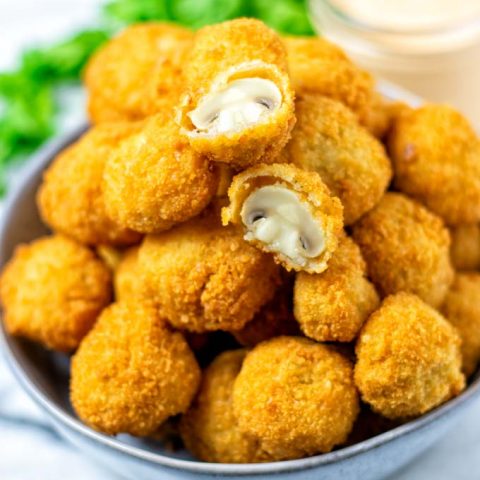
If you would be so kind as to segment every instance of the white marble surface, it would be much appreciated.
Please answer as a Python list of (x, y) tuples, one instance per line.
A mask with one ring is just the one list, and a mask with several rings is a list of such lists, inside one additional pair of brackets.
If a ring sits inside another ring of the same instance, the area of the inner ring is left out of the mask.
[[(96, 465), (87, 458), (60, 439), (49, 426), (46, 418), (37, 409), (16, 383), (0, 356), (0, 480), (120, 480)], [(94, 23), (100, 0), (0, 0), (0, 70), (13, 66), (19, 52), (26, 46), (62, 37), (74, 29)], [(480, 478), (480, 401), (474, 405), (452, 432), (424, 456), (390, 480), (468, 480)], [(81, 105), (82, 97), (77, 91), (65, 93), (63, 105), (62, 129), (66, 129), (83, 117)], [(22, 175), (20, 170), (14, 176)]]

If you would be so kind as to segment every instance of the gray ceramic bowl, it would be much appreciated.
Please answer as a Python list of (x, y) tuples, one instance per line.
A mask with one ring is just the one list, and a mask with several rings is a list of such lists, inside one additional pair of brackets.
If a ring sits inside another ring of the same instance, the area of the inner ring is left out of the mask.
[[(237, 465), (231, 464), (212, 464), (195, 461), (184, 452), (174, 453), (168, 452), (159, 444), (126, 436), (110, 437), (96, 432), (84, 425), (75, 417), (68, 400), (68, 359), (64, 356), (46, 351), (28, 342), (10, 337), (2, 328), (0, 336), (3, 349), (11, 369), (26, 392), (45, 412), (59, 433), (89, 456), (124, 477), (137, 480), (204, 479), (222, 478), (235, 479), (275, 477), (282, 480), (339, 479), (359, 479), (366, 480), (383, 478), (405, 465), (432, 445), (448, 431), (468, 408), (473, 399), (480, 395), (480, 379), (478, 373), (466, 391), (453, 400), (418, 419), (360, 443), (325, 454), (298, 460), (273, 463)], [(80, 127), (77, 131), (48, 146), (28, 164), (21, 181), (11, 193), (7, 201), (3, 221), (0, 227), (0, 267), (8, 260), (17, 244), (35, 239), (47, 231), (40, 221), (35, 204), (35, 193), (41, 180), (42, 173), (55, 155), (78, 137), (86, 127)], [(418, 99), (395, 87), (385, 84), (381, 90), (387, 96), (413, 103), (420, 103)]]

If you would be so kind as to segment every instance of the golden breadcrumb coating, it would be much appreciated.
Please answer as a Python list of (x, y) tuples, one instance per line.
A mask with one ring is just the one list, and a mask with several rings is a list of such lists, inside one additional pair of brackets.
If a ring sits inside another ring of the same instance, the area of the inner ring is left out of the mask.
[(83, 341), (72, 360), (70, 393), (72, 404), (78, 416), (91, 427), (107, 434), (128, 433), (139, 436), (146, 436), (154, 433), (165, 420), (188, 409), (199, 385), (201, 373), (194, 356), (181, 333), (170, 330), (153, 305), (136, 300), (114, 303), (103, 312), (95, 326)]
[(111, 277), (109, 269), (87, 248), (63, 236), (56, 235), (40, 238), (29, 244), (18, 246), (2, 273), (0, 293), (4, 312), (4, 323), (9, 333), (36, 341), (48, 348), (64, 352), (68, 352), (74, 350), (96, 321), (98, 314), (111, 300)]
[(254, 237), (247, 240), (258, 248), (267, 252), (272, 252), (275, 260), (288, 270), (303, 271), (310, 273), (320, 273), (326, 269), (328, 262), (338, 245), (339, 238), (343, 233), (343, 208), (339, 199), (333, 196), (318, 174), (305, 171), (293, 165), (283, 164), (273, 164), (271, 165), (259, 165), (250, 168), (235, 176), (228, 192), (230, 205), (222, 209), (222, 221), (224, 225), (230, 223), (243, 226), (245, 232), (249, 231), (242, 219), (242, 209), (249, 196), (257, 190), (269, 185), (282, 187), (294, 193), (302, 204), (307, 208), (313, 220), (322, 230), (324, 245), (322, 250), (315, 257), (307, 258), (305, 265), (299, 265), (282, 252), (274, 250), (273, 246)]
[(291, 162), (303, 169), (317, 172), (333, 194), (340, 199), (344, 207), (344, 217), (346, 226), (352, 224), (377, 204), (390, 183), (392, 170), (383, 145), (359, 124), (353, 113), (341, 103), (318, 94), (302, 95), (296, 102), (297, 123), (292, 133), (292, 137), (285, 150)]
[[(258, 163), (273, 163), (281, 150), (288, 140), (290, 132), (295, 122), (294, 109), (294, 95), (287, 72), (286, 51), (278, 35), (259, 20), (253, 19), (241, 18), (218, 24), (204, 27), (196, 33), (192, 50), (184, 70), (186, 92), (181, 101), (177, 119), (190, 143), (195, 150), (218, 162), (229, 164), (237, 168), (243, 168)], [(223, 91), (230, 81), (246, 78), (260, 78), (274, 82), (282, 97), (279, 106), (263, 119), (247, 126), (223, 133), (198, 131), (188, 115), (209, 95)]]
[(382, 296), (404, 291), (416, 294), (427, 303), (435, 307), (440, 306), (453, 280), (454, 272), (449, 258), (450, 236), (441, 219), (416, 202), (399, 193), (387, 193), (376, 207), (364, 216), (353, 228), (353, 237), (361, 249), (370, 277)]
[(220, 225), (219, 219), (212, 215), (197, 218), (166, 232), (146, 237), (139, 251), (139, 264), (147, 285), (162, 313), (174, 327), (199, 332), (213, 330), (233, 330), (242, 328), (253, 317), (260, 307), (271, 299), (279, 282), (279, 270), (271, 258), (245, 242), (240, 233), (233, 227), (225, 228)]
[(366, 279), (366, 266), (359, 248), (350, 237), (344, 237), (329, 263), (328, 269), (320, 274), (309, 274), (302, 272), (297, 274), (294, 292), (294, 310), (295, 316), (304, 334), (308, 337), (321, 342), (335, 341), (349, 342), (354, 340), (363, 324), (369, 316), (379, 305), (379, 298), (374, 286)]
[(355, 368), (355, 381), (365, 402), (369, 404), (377, 413), (392, 419), (418, 416), (445, 402), (460, 393), (465, 388), (465, 379), (461, 371), (460, 337), (454, 328), (438, 312), (414, 295), (405, 293), (389, 296), (363, 327), (356, 346), (357, 362)]
[(450, 252), (452, 263), (455, 269), (460, 270), (476, 270), (480, 269), (480, 226), (477, 224), (465, 224), (450, 228), (451, 242)]
[(389, 148), (393, 162), (396, 188), (415, 198), (444, 219), (447, 224), (453, 225), (480, 222), (480, 142), (473, 128), (465, 118), (451, 107), (433, 104), (424, 106), (416, 110), (406, 110), (397, 120), (389, 138)]
[(252, 347), (263, 341), (279, 336), (290, 335), (300, 335), (300, 329), (298, 324), (293, 315), (293, 285), (289, 278), (288, 281), (279, 288), (277, 290), (273, 298), (261, 308), (251, 321), (250, 321), (240, 330), (230, 332), (241, 346)]
[(180, 138), (177, 127), (164, 112), (147, 120), (144, 127), (140, 132), (121, 143), (111, 154), (105, 166), (103, 188), (108, 214), (122, 226), (144, 233), (149, 233), (161, 231), (195, 216), (205, 208), (216, 193), (219, 176), (206, 159), (193, 152), (189, 146)]
[(468, 272), (470, 273), (457, 273), (453, 284), (447, 295), (441, 310), (444, 315), (457, 330), (462, 340), (463, 371), (467, 377), (471, 376), (475, 371), (480, 361), (480, 273)]
[(246, 356), (241, 370), (235, 381), (233, 395), (234, 412), (241, 430), (257, 439), (260, 444), (260, 448), (274, 460), (282, 460), (299, 458), (321, 452), (328, 452), (335, 446), (345, 442), (352, 428), (359, 410), (358, 396), (353, 380), (353, 369), (351, 363), (342, 355), (326, 345), (318, 344), (300, 337), (278, 337), (259, 344)]
[(374, 81), (370, 74), (356, 66), (339, 47), (320, 37), (287, 37), (283, 39), (287, 50), (290, 75), (295, 94), (314, 93), (326, 96), (343, 103), (353, 111), (362, 123), (368, 114), (374, 93)]
[(107, 158), (119, 142), (137, 131), (140, 127), (140, 123), (117, 123), (101, 125), (93, 128), (86, 133), (76, 142), (59, 154), (44, 174), (43, 181), (37, 195), (37, 202), (43, 221), (54, 230), (85, 244), (94, 245), (103, 244), (126, 245), (138, 242), (141, 238), (139, 234), (119, 225), (107, 214), (105, 202), (102, 192), (102, 179)]
[(93, 123), (110, 121), (142, 119), (173, 105), (172, 100), (177, 101), (183, 88), (182, 68), (193, 37), (193, 33), (182, 27), (170, 24), (156, 23), (146, 23), (128, 27), (99, 50), (88, 63), (85, 75), (85, 82), (89, 96), (88, 103), (89, 116)]
[(120, 301), (127, 300), (131, 298), (139, 298), (145, 300), (148, 298), (148, 289), (147, 289), (140, 269), (138, 263), (138, 258), (139, 246), (135, 246), (125, 251), (114, 273), (114, 277), (113, 281), (115, 297), (116, 301)]
[(191, 407), (182, 418), (180, 425), (181, 436), (188, 450), (201, 460), (209, 462), (234, 463), (251, 463), (265, 461), (269, 458), (260, 450), (258, 442), (255, 438), (240, 431), (233, 410), (232, 397), (234, 382), (241, 368), (246, 352), (245, 350), (234, 350), (221, 353), (204, 372), (199, 392)]

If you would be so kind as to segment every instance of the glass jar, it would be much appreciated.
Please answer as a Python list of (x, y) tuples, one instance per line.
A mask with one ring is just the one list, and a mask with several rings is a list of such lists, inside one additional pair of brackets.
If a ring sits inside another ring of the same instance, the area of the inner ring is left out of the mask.
[(394, 82), (431, 101), (449, 103), (461, 110), (476, 124), (480, 126), (480, 0), (310, 0), (309, 5), (312, 22), (319, 33), (343, 47), (357, 63), (378, 76)]

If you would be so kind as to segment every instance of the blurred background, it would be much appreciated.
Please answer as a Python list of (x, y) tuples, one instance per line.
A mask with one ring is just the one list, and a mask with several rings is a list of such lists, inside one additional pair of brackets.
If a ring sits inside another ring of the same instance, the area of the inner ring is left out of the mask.
[[(85, 121), (83, 92), (79, 80), (84, 63), (98, 47), (126, 24), (155, 19), (174, 21), (193, 28), (239, 16), (256, 16), (286, 35), (312, 35), (319, 31), (343, 46), (356, 61), (377, 74), (432, 100), (452, 103), (480, 126), (480, 0), (320, 0), (308, 2), (301, 0), (74, 0), (0, 0), (0, 195), (1, 199), (22, 175), (22, 167), (36, 150), (51, 139)], [(14, 382), (4, 363), (0, 361), (0, 480), (50, 479), (116, 479), (64, 443), (49, 426), (43, 416)], [(401, 480), (430, 479), (472, 479), (480, 476), (480, 403), (476, 404), (464, 420), (444, 441), (394, 479)]]

